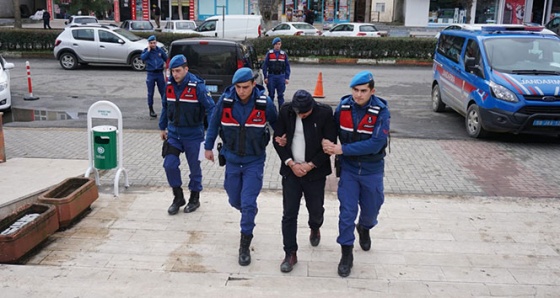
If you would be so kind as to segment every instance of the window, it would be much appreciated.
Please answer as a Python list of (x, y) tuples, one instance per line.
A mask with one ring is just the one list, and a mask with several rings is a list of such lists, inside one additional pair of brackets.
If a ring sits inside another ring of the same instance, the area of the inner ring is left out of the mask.
[(484, 77), (483, 70), (483, 62), (478, 43), (474, 40), (470, 38), (467, 42), (467, 46), (464, 56), (465, 70), (467, 70), (468, 72), (467, 66), (469, 59), (473, 59), (475, 70), (470, 72), (480, 77)]
[(118, 43), (119, 41), (119, 37), (112, 33), (107, 31), (101, 30), (99, 32), (99, 38), (101, 42)]
[(437, 48), (437, 52), (441, 54), (455, 62), (459, 62), (459, 60), (462, 49), (465, 39), (464, 37), (455, 36), (451, 35), (441, 34), (439, 39)]
[(73, 34), (74, 39), (79, 40), (94, 41), (94, 30), (92, 29), (77, 29), (72, 31), (72, 36)]

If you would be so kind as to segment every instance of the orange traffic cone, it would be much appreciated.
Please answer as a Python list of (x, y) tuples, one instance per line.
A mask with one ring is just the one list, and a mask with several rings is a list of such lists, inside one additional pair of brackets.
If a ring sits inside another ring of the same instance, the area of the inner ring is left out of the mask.
[(317, 81), (315, 89), (313, 95), (314, 98), (323, 98), (325, 97), (323, 91), (323, 85), (322, 76), (322, 72), (319, 72)]

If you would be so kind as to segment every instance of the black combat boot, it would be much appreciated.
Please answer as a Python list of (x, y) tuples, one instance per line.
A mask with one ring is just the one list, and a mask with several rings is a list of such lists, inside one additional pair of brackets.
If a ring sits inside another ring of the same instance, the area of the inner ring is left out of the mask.
[(168, 209), (168, 214), (173, 215), (177, 214), (180, 207), (186, 204), (184, 197), (183, 191), (181, 187), (174, 187), (173, 190), (174, 198), (173, 202), (169, 208)]
[(253, 235), (246, 235), (242, 233), (241, 234), (239, 253), (239, 257), (238, 261), (241, 266), (246, 266), (250, 264), (251, 263), (250, 248), (251, 241), (253, 237)]
[(194, 211), (198, 209), (200, 207), (199, 196), (200, 193), (197, 191), (191, 191), (191, 194), (188, 203), (184, 209), (185, 214), (186, 213), (189, 213)]
[(154, 106), (149, 106), (149, 113), (150, 117), (154, 118), (158, 116), (157, 115), (154, 110), (153, 107)]
[(369, 232), (370, 231), (359, 224), (355, 226), (359, 236), (359, 243), (361, 248), (365, 251), (369, 251), (371, 247), (371, 240)]
[(352, 266), (353, 266), (353, 245), (341, 245), (342, 255), (340, 262), (338, 265), (338, 272), (339, 276), (344, 277), (346, 277), (350, 275)]

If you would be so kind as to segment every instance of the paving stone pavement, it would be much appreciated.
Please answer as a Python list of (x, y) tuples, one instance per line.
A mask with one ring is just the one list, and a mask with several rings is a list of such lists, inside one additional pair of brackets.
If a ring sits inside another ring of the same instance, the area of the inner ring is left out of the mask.
[[(386, 158), (385, 193), (404, 194), (454, 195), (505, 196), (540, 198), (558, 198), (560, 193), (560, 161), (559, 157), (560, 149), (554, 144), (501, 143), (489, 141), (441, 140), (433, 140), (406, 138), (392, 138), (389, 152)], [(67, 159), (87, 159), (87, 132), (82, 129), (56, 128), (12, 128), (4, 127), (5, 141), (7, 159), (17, 157)], [(123, 163), (128, 172), (129, 180), (132, 186), (163, 186), (167, 185), (161, 157), (161, 144), (158, 131), (127, 130), (123, 131)], [(272, 146), (268, 145), (263, 188), (271, 190), (281, 190), (281, 178), (279, 174), (280, 161)], [(203, 186), (210, 189), (223, 187), (223, 168), (208, 161), (203, 161)], [(101, 184), (112, 184), (114, 180), (115, 170), (102, 171)], [(337, 180), (332, 174), (328, 179), (328, 190), (335, 191)], [(184, 182), (188, 179), (188, 168), (182, 155), (182, 170)]]
[(281, 195), (279, 191), (264, 190), (259, 197), (259, 212), (251, 248), (252, 264), (246, 267), (237, 265), (237, 251), (239, 244), (239, 213), (228, 205), (226, 193), (218, 189), (206, 190), (201, 197), (201, 207), (194, 213), (169, 216), (166, 211), (171, 193), (167, 186), (151, 187), (142, 186), (127, 191), (115, 199), (108, 188), (104, 189), (88, 215), (72, 226), (51, 236), (38, 252), (28, 259), (25, 266), (0, 265), (1, 297), (172, 297), (216, 297), (226, 295), (230, 297), (428, 297), (557, 297), (560, 292), (560, 223), (557, 219), (560, 203), (554, 199), (499, 198), (411, 195), (388, 195), (379, 218), (380, 224), (372, 230), (373, 244), (369, 252), (362, 251), (356, 243), (354, 250), (354, 267), (349, 278), (339, 278), (336, 271), (341, 248), (336, 244), (338, 205), (335, 192), (328, 192), (325, 201), (325, 219), (320, 246), (312, 247), (308, 240), (307, 213), (302, 206), (298, 229), (298, 262), (290, 274), (280, 273), (279, 266), (283, 257), (281, 231)]

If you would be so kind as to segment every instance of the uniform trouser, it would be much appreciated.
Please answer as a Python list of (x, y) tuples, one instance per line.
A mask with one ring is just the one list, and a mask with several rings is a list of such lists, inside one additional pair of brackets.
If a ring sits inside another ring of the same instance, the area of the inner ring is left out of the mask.
[[(190, 172), (189, 177), (190, 180), (188, 186), (189, 191), (202, 191), (202, 172), (199, 159), (200, 144), (204, 139), (196, 140), (180, 140), (172, 137), (168, 137), (169, 144), (174, 147), (185, 153)], [(181, 172), (179, 168), (180, 164), (180, 157), (173, 154), (167, 154), (164, 159), (163, 167), (164, 167), (169, 185), (173, 188), (182, 186)]]
[(281, 109), (280, 108), (284, 102), (284, 93), (286, 88), (285, 79), (286, 81), (285, 74), (275, 75), (273, 74), (269, 74), (267, 87), (271, 100), (274, 101), (275, 93), (276, 91), (278, 94), (278, 109)]
[(241, 212), (240, 228), (242, 233), (246, 235), (252, 235), (255, 224), (255, 219), (257, 211), (257, 198), (262, 188), (263, 181), (264, 161), (255, 162), (250, 164), (243, 165), (231, 163), (226, 160), (224, 187), (228, 195), (230, 205)]
[(148, 107), (153, 105), (154, 89), (154, 88), (157, 83), (158, 90), (162, 99), (164, 98), (165, 94), (165, 84), (166, 84), (163, 72), (147, 72), (147, 76), (146, 83), (148, 91), (147, 98)]
[(304, 195), (307, 209), (309, 213), (308, 225), (311, 229), (316, 230), (322, 226), (324, 217), (324, 195), (326, 178), (310, 181), (298, 177), (292, 174), (290, 174), (282, 178), (283, 198), (283, 206), (282, 229), (284, 250), (287, 254), (298, 250), (297, 239), (296, 241), (297, 231), (297, 222), (302, 194)]
[(340, 205), (339, 210), (339, 235), (336, 241), (341, 245), (353, 245), (355, 238), (354, 232), (355, 228), (355, 221), (358, 214), (358, 206), (360, 210), (358, 223), (367, 229), (373, 228), (378, 222), (377, 218), (381, 207), (384, 201), (383, 173), (364, 175), (358, 175), (342, 169), (337, 192)]

